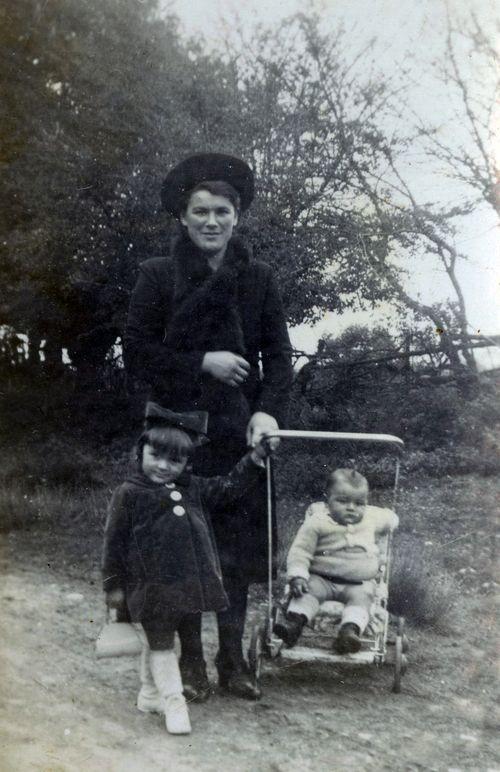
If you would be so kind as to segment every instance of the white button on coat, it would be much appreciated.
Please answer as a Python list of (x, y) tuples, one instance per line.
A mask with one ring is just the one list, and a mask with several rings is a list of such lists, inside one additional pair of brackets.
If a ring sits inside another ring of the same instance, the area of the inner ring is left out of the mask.
[(185, 513), (185, 508), (179, 505), (177, 505), (173, 507), (173, 513), (177, 516), (183, 516)]
[(175, 501), (180, 501), (182, 498), (182, 494), (178, 491), (177, 490), (173, 490), (170, 494), (170, 498)]

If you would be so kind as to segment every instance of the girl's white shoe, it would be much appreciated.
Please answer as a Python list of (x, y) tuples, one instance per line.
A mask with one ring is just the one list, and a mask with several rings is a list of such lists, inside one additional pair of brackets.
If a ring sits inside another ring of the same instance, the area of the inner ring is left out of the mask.
[(150, 656), (150, 667), (153, 680), (161, 699), (167, 731), (172, 734), (189, 734), (191, 730), (188, 710), (185, 698), (182, 693), (183, 689), (182, 680), (176, 655), (173, 650), (152, 650)]
[(180, 693), (173, 694), (163, 700), (164, 706), (166, 729), (171, 734), (187, 734), (191, 733), (191, 727), (188, 709), (184, 696)]

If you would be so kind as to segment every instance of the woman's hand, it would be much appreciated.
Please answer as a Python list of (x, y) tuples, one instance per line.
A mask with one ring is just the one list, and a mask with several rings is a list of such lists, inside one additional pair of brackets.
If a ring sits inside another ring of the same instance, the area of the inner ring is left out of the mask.
[(250, 366), (248, 362), (242, 357), (229, 351), (216, 351), (205, 353), (201, 367), (202, 371), (208, 373), (218, 380), (231, 386), (236, 387), (240, 386), (245, 380), (249, 374)]
[(262, 467), (266, 467), (264, 462), (267, 456), (268, 456), (272, 453), (271, 442), (264, 437), (252, 450), (251, 456), (255, 464)]
[[(269, 414), (262, 412), (257, 412), (252, 415), (247, 427), (247, 445), (254, 448), (267, 434), (271, 434), (279, 429), (277, 421)], [(269, 448), (272, 452), (276, 450), (280, 442), (279, 438), (274, 437), (269, 440)]]

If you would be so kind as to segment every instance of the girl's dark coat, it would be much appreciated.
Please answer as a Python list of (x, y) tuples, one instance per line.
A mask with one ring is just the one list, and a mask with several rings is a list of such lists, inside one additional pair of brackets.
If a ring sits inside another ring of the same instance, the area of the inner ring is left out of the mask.
[[(251, 258), (245, 246), (238, 240), (230, 240), (222, 266), (213, 274), (205, 258), (187, 238), (180, 238), (174, 246), (171, 257), (146, 260), (140, 267), (138, 280), (132, 295), (124, 341), (125, 364), (129, 373), (150, 385), (152, 399), (174, 410), (207, 410), (209, 414), (208, 432), (211, 443), (200, 450), (195, 460), (195, 471), (202, 476), (227, 473), (246, 450), (245, 430), (250, 416), (258, 410), (275, 416), (281, 428), (285, 425), (292, 378), (291, 349), (280, 295), (270, 267)], [(263, 486), (251, 499), (246, 497), (235, 512), (234, 507), (220, 512), (214, 527), (224, 574), (236, 575), (249, 581), (265, 580), (267, 565), (267, 536), (265, 490)], [(201, 372), (201, 365), (205, 352), (227, 350), (243, 355), (251, 367), (250, 374), (242, 388), (230, 387)]]
[[(135, 622), (170, 615), (174, 618), (190, 612), (213, 610), (218, 611), (227, 606), (227, 599), (222, 585), (221, 570), (214, 541), (210, 516), (211, 510), (215, 513), (224, 504), (235, 503), (245, 492), (250, 493), (258, 484), (263, 474), (247, 454), (228, 476), (201, 479), (185, 472), (172, 488), (151, 481), (141, 473), (134, 475), (116, 489), (111, 500), (105, 530), (103, 565), (104, 588), (106, 592), (119, 588), (125, 590), (131, 620)], [(171, 496), (173, 490), (177, 491), (177, 499)], [(184, 514), (179, 514), (179, 505), (184, 509)]]

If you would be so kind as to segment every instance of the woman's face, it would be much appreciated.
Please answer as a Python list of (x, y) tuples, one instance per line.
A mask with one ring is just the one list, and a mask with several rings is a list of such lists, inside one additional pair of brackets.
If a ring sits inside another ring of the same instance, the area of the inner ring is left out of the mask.
[(200, 190), (193, 193), (190, 198), (185, 212), (181, 213), (181, 222), (186, 228), (190, 238), (199, 249), (207, 253), (219, 253), (225, 249), (229, 240), (238, 221), (238, 213), (229, 199), (224, 196), (215, 195), (205, 190)]

